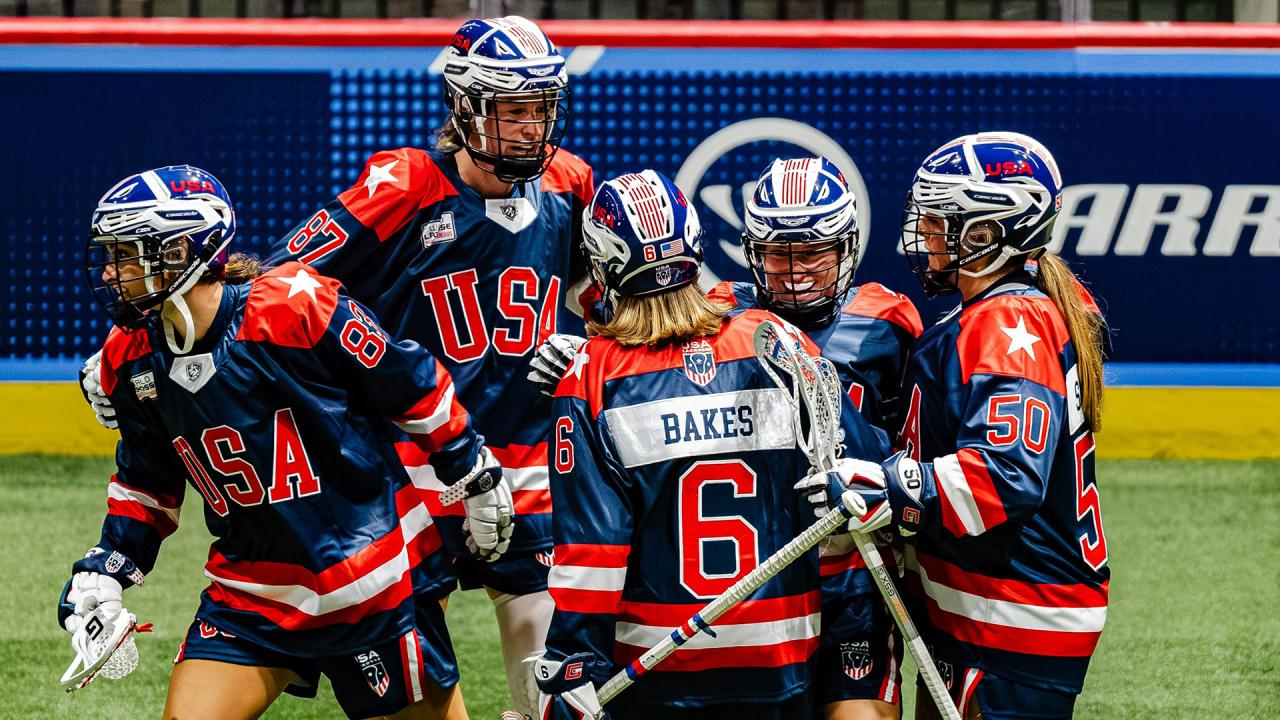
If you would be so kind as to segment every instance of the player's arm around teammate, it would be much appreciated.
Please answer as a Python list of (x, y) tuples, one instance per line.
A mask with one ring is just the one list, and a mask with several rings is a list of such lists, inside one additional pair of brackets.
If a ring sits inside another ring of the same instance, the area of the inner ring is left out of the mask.
[[(918, 618), (958, 706), (972, 718), (1070, 717), (1106, 615), (1109, 570), (1093, 461), (1093, 435), (1101, 425), (1102, 323), (1097, 307), (1061, 259), (1046, 250), (1060, 205), (1062, 182), (1056, 162), (1040, 142), (1017, 133), (992, 132), (958, 138), (933, 152), (916, 172), (903, 221), (902, 246), (926, 292), (960, 295), (962, 304), (919, 338), (907, 365), (900, 453), (882, 464), (849, 463), (841, 474), (871, 497), (888, 498), (898, 532), (912, 538), (907, 557), (926, 615)], [(920, 718), (936, 716), (927, 694), (918, 693)]]
[(122, 590), (142, 582), (156, 560), (161, 541), (175, 529), (186, 476), (205, 500), (205, 519), (214, 539), (205, 573), (211, 579), (171, 677), (165, 718), (256, 718), (282, 691), (312, 695), (320, 673), (329, 677), (348, 717), (442, 718), (463, 708), (455, 692), (456, 666), (442, 616), (415, 616), (411, 570), (433, 575), (436, 586), (453, 582), (433, 522), (416, 501), (385, 426), (389, 418), (429, 454), (439, 475), (474, 495), (501, 491), (501, 472), (454, 396), (451, 378), (421, 346), (390, 339), (367, 309), (342, 294), (338, 283), (294, 262), (261, 275), (256, 263), (243, 259), (228, 262), (226, 247), (235, 234), (235, 216), (226, 192), (212, 175), (190, 166), (171, 166), (129, 177), (106, 193), (95, 212), (90, 247), (93, 288), (119, 326), (104, 345), (101, 381), (117, 410), (121, 435), (100, 541), (74, 568), (59, 606), (59, 622), (70, 631), (99, 606), (113, 623), (123, 615)]

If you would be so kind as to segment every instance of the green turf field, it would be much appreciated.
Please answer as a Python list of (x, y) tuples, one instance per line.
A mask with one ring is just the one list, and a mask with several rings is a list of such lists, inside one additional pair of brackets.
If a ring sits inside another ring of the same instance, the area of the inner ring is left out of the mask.
[[(1280, 462), (1233, 463), (1229, 462), (1114, 461), (1100, 463), (1099, 475), (1113, 578), (1109, 621), (1076, 714), (1080, 718), (1278, 718), (1280, 710)], [(109, 460), (28, 456), (0, 458), (0, 576), (8, 585), (0, 618), (0, 718), (154, 718), (162, 708), (170, 661), (190, 621), (203, 580), (200, 569), (207, 549), (207, 534), (194, 504), (184, 514), (182, 529), (168, 541), (145, 588), (128, 591), (127, 607), (157, 628), (139, 641), (142, 662), (138, 671), (122, 682), (100, 681), (74, 697), (67, 697), (56, 684), (70, 657), (66, 634), (55, 628), (54, 604), (71, 562), (97, 539)], [(455, 594), (449, 609), (450, 624), (461, 659), (465, 692), (472, 718), (495, 718), (506, 701), (496, 631), (487, 599), (478, 592)], [(325, 687), (315, 701), (284, 697), (266, 714), (267, 719), (342, 717)]]

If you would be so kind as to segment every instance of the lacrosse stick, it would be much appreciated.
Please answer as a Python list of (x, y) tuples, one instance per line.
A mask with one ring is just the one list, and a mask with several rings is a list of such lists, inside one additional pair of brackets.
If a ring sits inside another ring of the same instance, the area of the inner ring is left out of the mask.
[(726, 612), (752, 594), (765, 583), (855, 516), (860, 516), (866, 512), (865, 504), (856, 492), (848, 491), (841, 497), (840, 505), (830, 511), (725, 591), (669, 635), (607, 681), (598, 691), (597, 696), (602, 706), (606, 704), (681, 646), (709, 627)]
[[(773, 382), (790, 393), (795, 424), (801, 447), (817, 472), (833, 470), (840, 451), (840, 384), (834, 366), (825, 358), (811, 356), (777, 323), (766, 321), (758, 326), (754, 334), (754, 344), (757, 357)], [(919, 633), (910, 617), (875, 544), (867, 534), (854, 532), (852, 537), (906, 641), (907, 645), (935, 705), (947, 720), (962, 720)], [(784, 382), (777, 371), (781, 371), (790, 382)]]
[(76, 655), (61, 678), (61, 685), (68, 693), (83, 688), (99, 676), (111, 679), (120, 679), (131, 673), (136, 667), (139, 659), (134, 637), (134, 632), (149, 632), (151, 627), (150, 623), (139, 626), (134, 615), (126, 611), (121, 613), (114, 622), (108, 619), (102, 607), (98, 607), (88, 614), (81, 625), (72, 635), (71, 645)]

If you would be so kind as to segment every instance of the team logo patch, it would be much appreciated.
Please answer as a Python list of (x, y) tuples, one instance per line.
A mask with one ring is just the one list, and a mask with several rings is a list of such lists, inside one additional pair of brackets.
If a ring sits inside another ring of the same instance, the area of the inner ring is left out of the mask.
[(550, 550), (542, 551), (535, 554), (535, 560), (539, 563), (547, 567), (552, 567), (554, 564), (554, 549)]
[(144, 372), (133, 376), (131, 380), (135, 390), (136, 395), (139, 400), (154, 399), (157, 397), (157, 387), (155, 381), (153, 372), (149, 371)]
[(538, 215), (538, 210), (528, 198), (523, 197), (486, 200), (486, 217), (513, 233), (518, 233), (533, 223)]
[(840, 652), (843, 673), (853, 680), (860, 680), (866, 677), (871, 671), (874, 665), (871, 655), (868, 641), (860, 641), (840, 644)]
[(390, 678), (378, 654), (373, 651), (355, 656), (360, 665), (363, 674), (371, 690), (380, 697), (384, 696), (389, 687)]
[(170, 371), (170, 379), (176, 384), (193, 393), (197, 392), (208, 383), (215, 373), (215, 365), (211, 352), (182, 358), (177, 361)]
[(716, 375), (716, 364), (712, 348), (707, 341), (699, 339), (685, 344), (682, 349), (685, 375), (692, 381), (705, 387)]
[(113, 574), (117, 573), (123, 568), (125, 560), (124, 556), (118, 552), (113, 551), (104, 562), (104, 568), (108, 574)]
[(456, 231), (453, 212), (446, 211), (442, 213), (439, 219), (430, 221), (424, 224), (421, 231), (421, 240), (424, 248), (429, 248), (434, 245), (446, 243), (456, 239)]
[(673, 281), (674, 275), (673, 269), (668, 265), (659, 266), (655, 271), (655, 281), (661, 286), (667, 286)]

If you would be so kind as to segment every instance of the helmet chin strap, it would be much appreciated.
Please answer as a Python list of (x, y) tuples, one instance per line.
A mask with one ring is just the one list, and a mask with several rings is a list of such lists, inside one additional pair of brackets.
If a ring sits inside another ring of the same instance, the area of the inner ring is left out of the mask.
[[(197, 267), (188, 272), (186, 277), (174, 288), (172, 293), (165, 301), (161, 314), (166, 343), (171, 351), (180, 356), (190, 351), (194, 345), (196, 330), (194, 320), (185, 297), (204, 273), (204, 265), (201, 261)], [(183, 340), (181, 346), (176, 342), (173, 315), (177, 315), (182, 324), (181, 333)]]
[[(171, 351), (177, 355), (183, 355), (191, 350), (195, 341), (195, 323), (188, 305), (182, 295), (173, 295), (165, 301), (165, 306), (162, 311), (162, 321), (166, 343)], [(180, 346), (175, 337), (174, 322), (172, 315), (177, 314), (182, 324), (181, 334), (182, 342)]]

